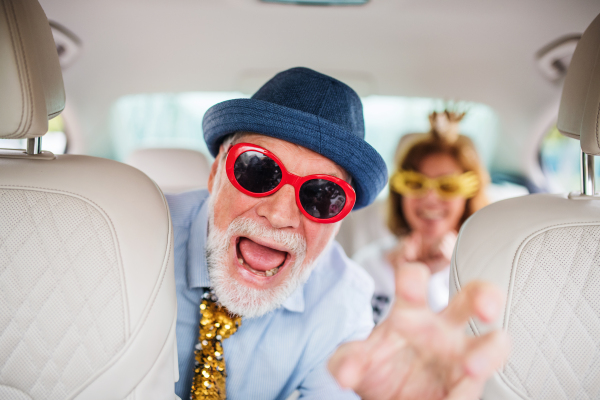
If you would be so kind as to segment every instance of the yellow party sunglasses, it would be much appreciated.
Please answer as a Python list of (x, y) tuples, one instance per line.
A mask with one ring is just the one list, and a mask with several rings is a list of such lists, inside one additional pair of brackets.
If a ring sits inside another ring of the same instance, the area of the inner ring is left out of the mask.
[(393, 174), (390, 180), (391, 189), (400, 194), (410, 197), (421, 197), (425, 195), (429, 189), (434, 189), (441, 199), (449, 199), (457, 197), (461, 197), (468, 199), (474, 196), (477, 192), (480, 186), (480, 182), (477, 176), (474, 172), (470, 171), (460, 174), (448, 175), (435, 178), (430, 178), (418, 172), (405, 170), (401, 170)]

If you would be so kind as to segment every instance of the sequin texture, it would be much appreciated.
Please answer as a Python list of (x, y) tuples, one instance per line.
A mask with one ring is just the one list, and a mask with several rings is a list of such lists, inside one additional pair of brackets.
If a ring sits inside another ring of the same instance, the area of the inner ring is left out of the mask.
[(223, 353), (222, 340), (226, 339), (235, 333), (241, 324), (241, 317), (230, 314), (227, 309), (219, 305), (215, 296), (207, 292), (203, 297), (200, 307), (201, 317), (200, 321), (198, 343), (195, 348), (195, 359), (194, 376), (190, 396), (190, 400), (226, 400), (226, 368)]

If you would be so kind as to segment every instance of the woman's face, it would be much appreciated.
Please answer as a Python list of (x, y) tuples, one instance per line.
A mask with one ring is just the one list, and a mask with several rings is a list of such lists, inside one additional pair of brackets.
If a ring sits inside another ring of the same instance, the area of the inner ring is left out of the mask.
[[(429, 189), (423, 197), (402, 197), (402, 207), (404, 215), (411, 229), (420, 233), (424, 239), (438, 239), (450, 231), (458, 230), (458, 225), (465, 210), (466, 199), (459, 197), (448, 199), (441, 199), (434, 189)], [(419, 172), (430, 178), (435, 178), (452, 174), (459, 174), (465, 172), (453, 157), (447, 154), (433, 154), (423, 159), (419, 167)]]

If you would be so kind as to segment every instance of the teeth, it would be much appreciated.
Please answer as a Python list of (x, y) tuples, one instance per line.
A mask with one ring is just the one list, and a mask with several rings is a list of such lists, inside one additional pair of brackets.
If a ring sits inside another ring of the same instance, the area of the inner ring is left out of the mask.
[(253, 269), (247, 264), (245, 264), (244, 259), (241, 257), (238, 258), (238, 262), (241, 266), (245, 266), (248, 269), (255, 273), (255, 274), (264, 276), (269, 277), (274, 275), (278, 272), (280, 267), (276, 267), (270, 270), (264, 271), (258, 271)]
[(427, 219), (434, 220), (443, 218), (442, 212), (437, 211), (433, 211), (423, 210), (421, 213), (422, 218)]

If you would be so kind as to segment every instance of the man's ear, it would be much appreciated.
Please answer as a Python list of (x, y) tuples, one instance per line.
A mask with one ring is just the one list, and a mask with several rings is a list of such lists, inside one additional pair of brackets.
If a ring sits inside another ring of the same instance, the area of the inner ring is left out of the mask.
[(223, 145), (221, 145), (219, 151), (219, 152), (216, 157), (212, 164), (208, 180), (208, 190), (210, 194), (212, 194), (214, 181), (218, 170), (219, 164), (220, 161), (225, 158), (225, 153), (226, 153)]

